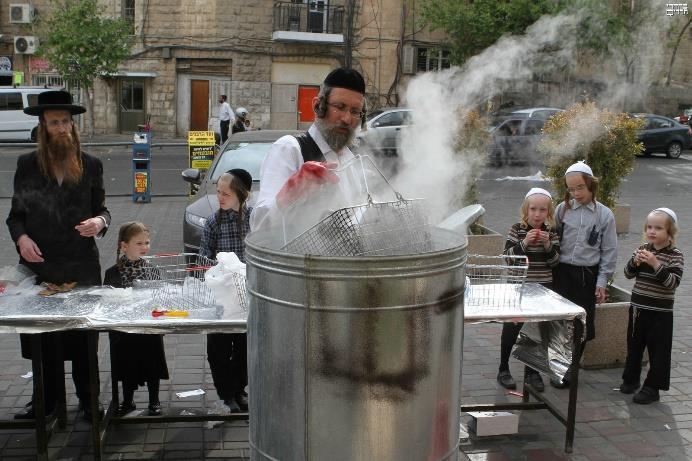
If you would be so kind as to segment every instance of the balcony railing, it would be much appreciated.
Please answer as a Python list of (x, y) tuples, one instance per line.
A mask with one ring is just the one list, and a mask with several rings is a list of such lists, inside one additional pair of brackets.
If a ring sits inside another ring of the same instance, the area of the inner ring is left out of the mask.
[[(329, 34), (342, 35), (344, 26), (344, 6), (330, 6), (324, 1), (311, 1), (307, 3), (275, 2), (274, 7), (274, 15), (273, 22), (274, 38), (280, 40), (310, 41), (310, 37), (302, 34)], [(291, 32), (297, 34), (287, 34), (283, 32)], [(323, 41), (316, 37), (312, 37), (318, 41)]]

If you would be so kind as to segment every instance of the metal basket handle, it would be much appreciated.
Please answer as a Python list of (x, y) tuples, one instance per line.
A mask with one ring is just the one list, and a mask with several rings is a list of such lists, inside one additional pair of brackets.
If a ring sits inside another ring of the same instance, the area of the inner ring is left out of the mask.
[(369, 155), (354, 154), (354, 158), (350, 160), (343, 165), (333, 171), (337, 173), (342, 172), (351, 167), (355, 162), (359, 163), (367, 195), (368, 203), (372, 203), (373, 202), (366, 176), (363, 160), (367, 160), (370, 164), (377, 172), (393, 192), (397, 200), (401, 201), (405, 200), (401, 194), (397, 191), (378, 167)]

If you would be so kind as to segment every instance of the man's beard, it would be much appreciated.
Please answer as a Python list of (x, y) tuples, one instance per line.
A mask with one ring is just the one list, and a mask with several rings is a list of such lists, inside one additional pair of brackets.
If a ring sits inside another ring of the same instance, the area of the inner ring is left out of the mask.
[[(315, 118), (315, 124), (325, 139), (330, 148), (336, 152), (340, 151), (344, 147), (352, 143), (355, 136), (356, 130), (350, 126), (339, 123), (330, 123), (320, 118)], [(337, 129), (343, 128), (348, 130), (348, 132), (344, 133), (337, 130)]]
[(68, 182), (74, 183), (78, 182), (82, 174), (82, 170), (77, 151), (77, 146), (71, 134), (49, 137), (47, 145), (51, 166), (56, 177), (61, 176)]

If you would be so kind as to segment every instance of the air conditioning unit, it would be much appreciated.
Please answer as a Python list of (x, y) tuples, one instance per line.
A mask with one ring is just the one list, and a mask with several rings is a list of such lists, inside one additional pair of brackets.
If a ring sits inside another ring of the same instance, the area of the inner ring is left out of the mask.
[(33, 7), (29, 4), (10, 4), (9, 12), (10, 14), (9, 22), (15, 24), (26, 24), (31, 23), (34, 15)]
[(14, 36), (14, 48), (15, 54), (34, 54), (38, 48), (39, 44), (38, 37), (32, 36)]

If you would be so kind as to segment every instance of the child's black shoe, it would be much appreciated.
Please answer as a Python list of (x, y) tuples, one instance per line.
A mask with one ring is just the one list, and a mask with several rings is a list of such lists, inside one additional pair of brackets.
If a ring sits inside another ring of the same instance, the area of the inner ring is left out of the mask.
[(224, 400), (224, 404), (229, 407), (231, 413), (240, 413), (241, 411), (240, 407), (239, 406), (235, 400), (231, 400)]
[(644, 386), (633, 396), (633, 402), (639, 404), (649, 404), (659, 400), (660, 399), (659, 390), (648, 386)]
[(148, 407), (148, 415), (151, 416), (161, 416), (162, 412), (162, 410), (160, 402), (153, 402), (155, 403), (150, 403)]
[(136, 410), (136, 406), (133, 401), (127, 402), (124, 401), (120, 403), (116, 412), (116, 415), (122, 417), (135, 410)]
[(624, 394), (633, 394), (640, 386), (640, 382), (633, 383), (629, 383), (623, 382), (620, 386), (619, 391)]
[(516, 383), (511, 374), (509, 370), (503, 370), (498, 373), (497, 378), (498, 383), (503, 387), (507, 389), (516, 389)]

